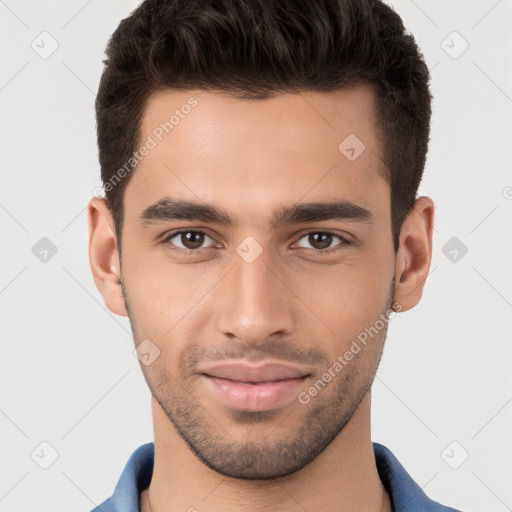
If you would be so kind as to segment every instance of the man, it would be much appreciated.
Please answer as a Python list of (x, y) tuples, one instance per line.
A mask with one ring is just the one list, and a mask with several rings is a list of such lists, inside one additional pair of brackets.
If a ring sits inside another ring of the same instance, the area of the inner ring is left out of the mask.
[(393, 10), (378, 0), (146, 0), (120, 25), (111, 38), (96, 102), (99, 154), (105, 198), (92, 198), (88, 207), (90, 260), (95, 281), (110, 311), (129, 317), (143, 373), (152, 394), (154, 442), (140, 447), (130, 459), (111, 498), (94, 510), (107, 512), (246, 511), (372, 512), (454, 511), (429, 499), (387, 448), (371, 441), (371, 387), (379, 364), (390, 319), (419, 303), (431, 261), (434, 206), (430, 197), (416, 197), (427, 153), (431, 110), (428, 69), (415, 42)]

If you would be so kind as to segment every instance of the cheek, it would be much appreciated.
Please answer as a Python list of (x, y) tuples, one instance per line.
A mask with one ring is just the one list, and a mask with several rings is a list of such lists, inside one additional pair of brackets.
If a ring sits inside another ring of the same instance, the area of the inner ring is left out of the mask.
[(177, 342), (182, 339), (188, 339), (189, 335), (201, 324), (200, 314), (206, 301), (202, 300), (218, 279), (217, 273), (200, 266), (173, 264), (160, 255), (152, 257), (134, 249), (123, 258), (123, 267), (126, 293), (128, 297), (131, 313), (135, 322), (137, 338), (148, 338), (153, 340), (167, 353), (172, 346), (172, 353), (179, 349)]
[[(393, 273), (393, 260), (389, 258), (382, 258), (374, 257), (372, 253), (378, 252), (368, 249), (366, 254), (358, 253), (357, 257), (335, 266), (328, 266), (307, 278), (301, 278), (298, 294), (316, 315), (307, 314), (304, 320), (312, 328), (316, 330), (320, 327), (324, 333), (332, 339), (332, 345), (337, 345), (349, 343), (363, 330), (374, 323), (379, 316), (386, 308), (390, 299), (390, 290)], [(315, 320), (315, 316), (322, 321)]]
[(127, 232), (123, 244), (126, 248), (123, 252), (123, 266), (124, 280), (133, 310), (136, 315), (145, 318), (162, 315), (164, 311), (168, 312), (167, 303), (173, 303), (173, 296), (183, 292), (181, 284), (179, 280), (180, 272), (173, 272), (172, 266), (168, 264), (160, 257), (160, 249), (145, 247), (149, 241), (141, 241)]

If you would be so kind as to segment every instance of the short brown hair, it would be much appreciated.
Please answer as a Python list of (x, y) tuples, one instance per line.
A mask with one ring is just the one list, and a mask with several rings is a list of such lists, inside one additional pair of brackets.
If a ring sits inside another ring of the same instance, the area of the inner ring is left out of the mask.
[(377, 122), (381, 136), (383, 161), (391, 193), (391, 215), (394, 250), (398, 250), (401, 226), (414, 205), (424, 169), (429, 139), (431, 111), (430, 75), (421, 53), (412, 35), (407, 33), (400, 17), (391, 7), (379, 0), (146, 0), (120, 23), (108, 42), (104, 67), (95, 104), (97, 120), (97, 136), (101, 174), (107, 205), (113, 216), (120, 252), (123, 221), (123, 194), (133, 172), (112, 186), (112, 177), (129, 162), (141, 141), (141, 125), (146, 103), (154, 92), (169, 89), (195, 89), (227, 91), (237, 98), (261, 100), (279, 93), (305, 91), (330, 92), (365, 82), (372, 83), (376, 94)]

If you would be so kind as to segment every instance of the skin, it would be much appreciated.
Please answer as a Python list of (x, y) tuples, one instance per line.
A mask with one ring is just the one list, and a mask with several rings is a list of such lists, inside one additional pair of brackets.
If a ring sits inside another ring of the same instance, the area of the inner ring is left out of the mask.
[[(364, 331), (395, 304), (402, 313), (419, 303), (431, 260), (434, 205), (429, 197), (420, 197), (401, 228), (399, 253), (392, 251), (390, 187), (382, 175), (381, 148), (374, 115), (374, 93), (369, 85), (361, 84), (351, 89), (328, 93), (282, 94), (269, 100), (240, 100), (219, 92), (189, 91), (166, 91), (152, 97), (145, 108), (141, 141), (193, 95), (199, 103), (138, 165), (125, 192), (121, 266), (112, 218), (103, 199), (93, 197), (88, 206), (90, 263), (94, 279), (107, 307), (117, 315), (129, 316), (136, 345), (149, 337), (161, 353), (149, 366), (140, 365), (152, 393), (155, 463), (151, 484), (141, 495), (141, 510), (155, 512), (197, 510), (202, 512), (275, 511), (343, 512), (392, 510), (390, 500), (378, 476), (371, 440), (371, 388), (385, 342), (387, 323), (307, 405), (293, 396), (281, 406), (264, 412), (236, 411), (221, 404), (205, 385), (198, 366), (216, 361), (278, 361), (304, 367), (311, 372), (302, 389), (307, 391)], [(336, 219), (270, 227), (270, 217), (277, 208), (298, 203), (344, 199), (370, 210), (372, 222)], [(237, 222), (234, 227), (194, 220), (168, 220), (143, 227), (139, 217), (146, 208), (165, 196), (209, 203), (225, 210)], [(364, 142), (366, 149), (355, 161), (349, 161), (337, 147), (351, 132)], [(250, 264), (235, 251), (248, 236), (255, 238), (263, 252)], [(162, 234), (201, 227), (207, 234), (195, 246), (179, 235), (162, 243)], [(348, 246), (335, 236), (323, 244), (309, 235), (332, 230), (352, 241)], [(178, 254), (172, 247), (190, 248), (191, 254)], [(335, 248), (329, 255), (313, 253)]]

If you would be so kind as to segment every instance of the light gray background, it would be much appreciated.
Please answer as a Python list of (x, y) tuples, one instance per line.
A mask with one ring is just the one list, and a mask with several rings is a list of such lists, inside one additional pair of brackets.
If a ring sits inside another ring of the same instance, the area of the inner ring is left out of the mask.
[[(54, 512), (87, 511), (110, 495), (130, 454), (141, 444), (152, 440), (150, 395), (137, 362), (127, 319), (113, 315), (105, 307), (91, 276), (88, 260), (86, 206), (94, 188), (100, 185), (93, 105), (107, 39), (120, 21), (139, 3), (133, 0), (18, 1), (0, 1), (1, 63), (0, 67), (1, 141), (0, 225), (2, 245), (0, 271), (1, 356), (0, 361), (0, 510), (13, 512), (50, 511)], [(387, 343), (373, 390), (373, 439), (388, 446), (431, 498), (466, 511), (501, 511), (512, 510), (512, 385), (511, 368), (512, 284), (511, 273), (512, 159), (511, 0), (400, 1), (393, 4), (418, 42), (431, 69), (434, 104), (431, 145), (421, 194), (434, 198), (436, 209), (433, 262), (422, 302), (412, 311), (400, 314), (391, 322)], [(39, 260), (31, 250), (42, 237), (48, 237), (59, 251), (45, 263)], [(453, 263), (443, 252), (443, 247), (454, 236), (464, 243), (469, 252)], [(38, 465), (52, 462), (52, 450), (41, 442), (48, 442), (59, 456), (47, 470)], [(39, 53), (52, 49), (52, 38), (59, 46), (46, 60)], [(470, 48), (454, 59), (464, 43)]]

